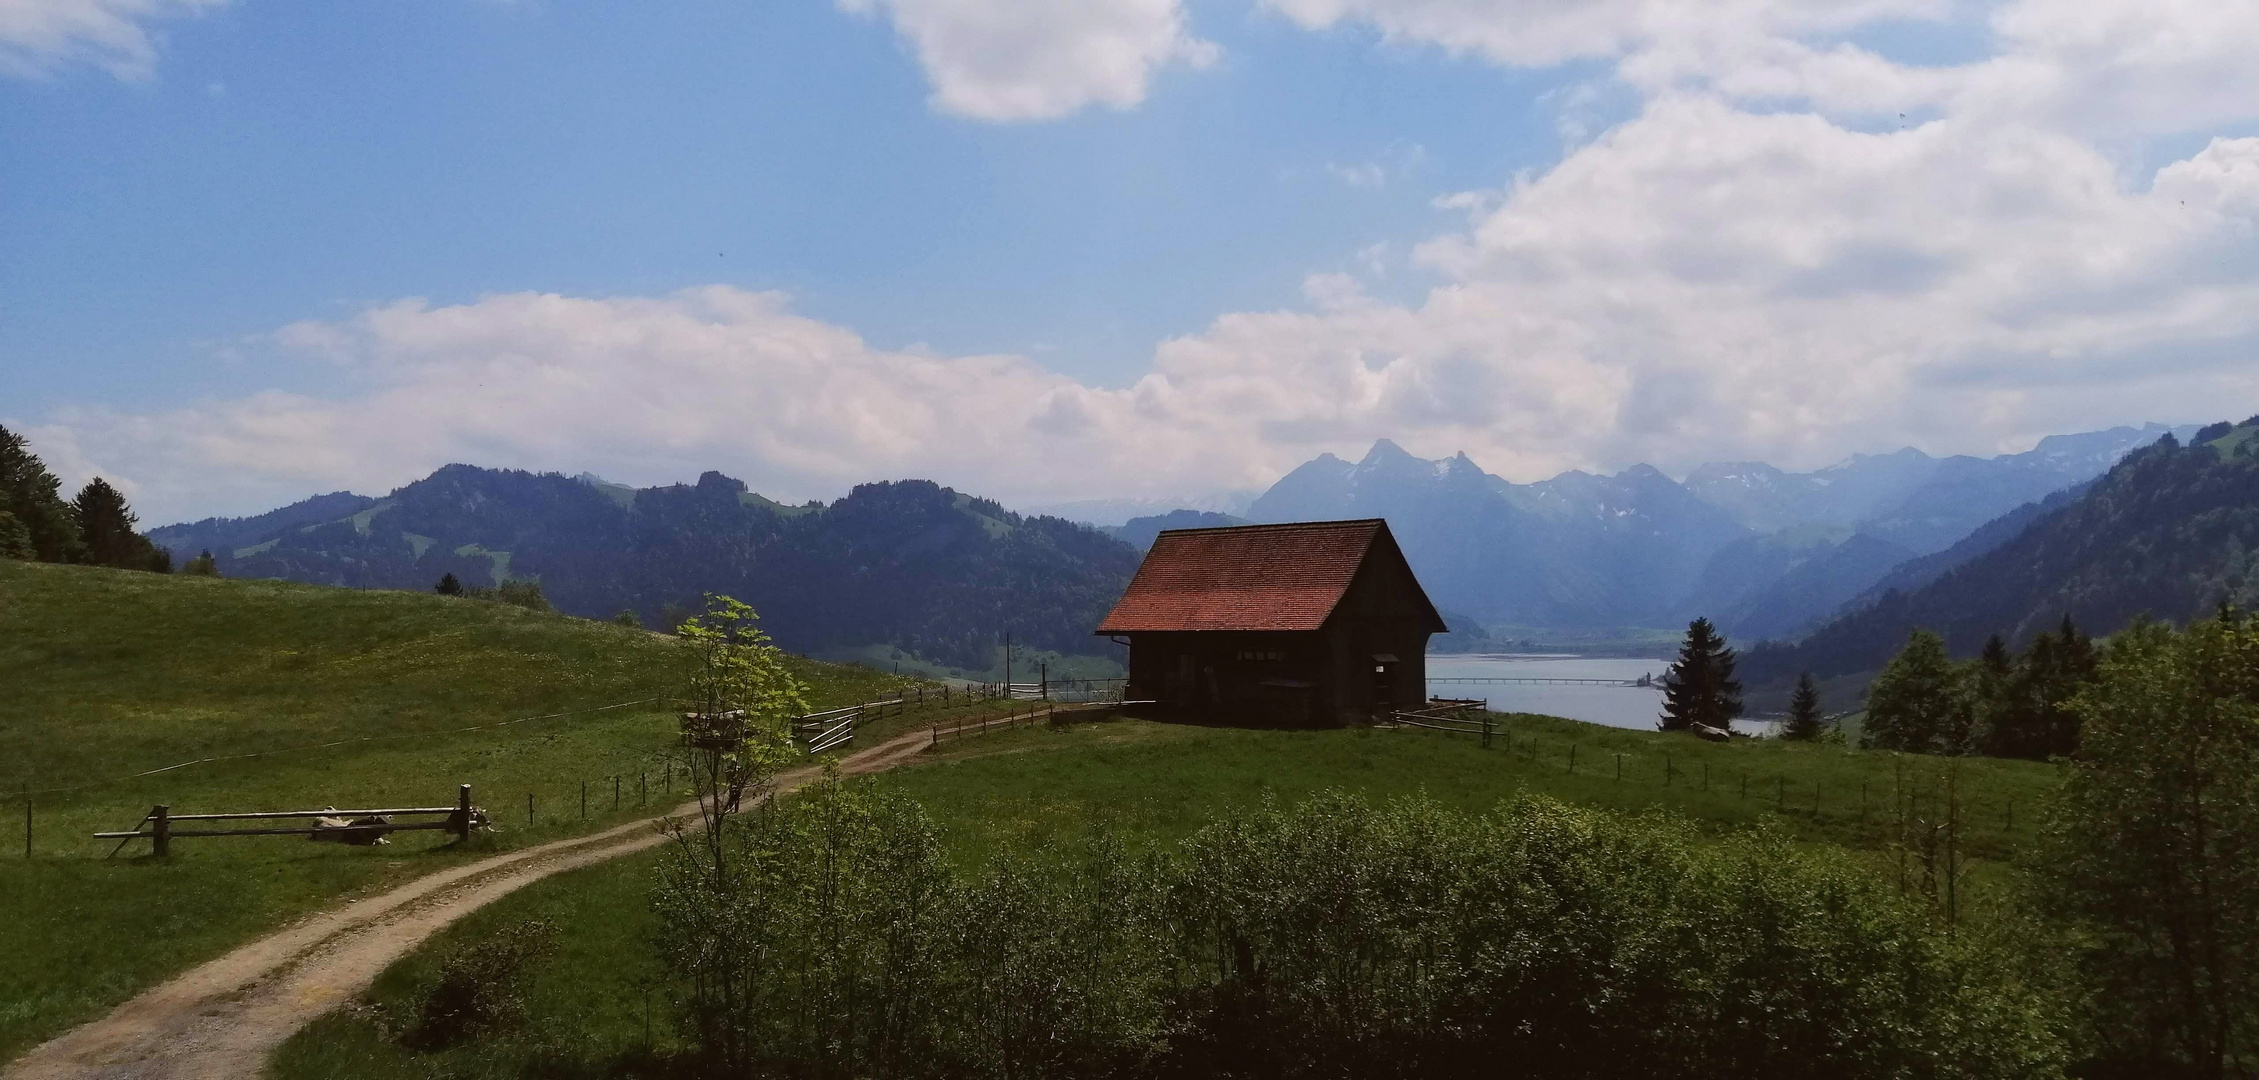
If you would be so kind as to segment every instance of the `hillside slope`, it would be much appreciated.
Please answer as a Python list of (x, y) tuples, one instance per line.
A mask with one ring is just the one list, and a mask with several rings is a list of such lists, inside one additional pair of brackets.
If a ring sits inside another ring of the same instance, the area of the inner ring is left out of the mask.
[[(445, 573), (473, 586), (536, 579), (558, 610), (599, 619), (630, 609), (648, 626), (664, 626), (700, 605), (702, 593), (725, 592), (757, 606), (780, 645), (803, 653), (882, 643), (945, 664), (984, 669), (1003, 633), (1036, 648), (1087, 655), (1111, 647), (1089, 635), (1137, 566), (1136, 550), (1093, 529), (1052, 518), (1026, 517), (925, 481), (868, 484), (831, 504), (787, 507), (748, 491), (743, 483), (711, 471), (694, 484), (634, 489), (597, 480), (452, 465), (351, 512), (312, 523), (289, 522), (267, 529), (257, 541), (214, 550), (223, 574), (392, 589), (428, 589)], [(245, 529), (200, 525), (155, 530), (152, 538), (187, 551), (206, 535), (245, 539)]]
[[(1939, 631), (1957, 656), (1973, 654), (1996, 632), (2017, 646), (2068, 616), (2092, 634), (2112, 634), (2142, 614), (2177, 622), (2200, 616), (2224, 602), (2248, 607), (2259, 597), (2259, 444), (2259, 416), (2241, 426), (2213, 425), (2185, 446), (2171, 436), (2129, 456), (2080, 494), (2034, 516), (2020, 532), (1910, 591), (1892, 592), (1827, 625), (1794, 646), (1766, 645), (1746, 653), (1744, 672), (1754, 681), (1784, 678), (1804, 670), (1826, 677), (1879, 668), (1917, 626)], [(1980, 545), (1999, 539), (1988, 535), (1970, 539)]]
[[(665, 701), (683, 674), (675, 642), (651, 633), (465, 598), (0, 560), (0, 786), (12, 823), (0, 862), (0, 1061), (159, 980), (337, 898), (521, 847), (613, 826), (670, 797), (662, 756), (673, 744), (675, 723)], [(384, 848), (307, 843), (302, 837), (183, 839), (166, 860), (148, 858), (146, 842), (126, 846), (115, 859), (92, 832), (129, 829), (155, 803), (179, 813), (446, 804), (465, 783), (499, 827), (461, 846), (441, 832), (402, 833)], [(871, 699), (887, 681), (871, 671), (794, 661), (818, 706)], [(26, 802), (34, 813), (33, 859), (22, 858)]]

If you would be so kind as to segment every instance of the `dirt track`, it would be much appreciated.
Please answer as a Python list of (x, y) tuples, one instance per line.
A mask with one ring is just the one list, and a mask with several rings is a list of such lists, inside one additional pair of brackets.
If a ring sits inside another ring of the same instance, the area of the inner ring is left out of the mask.
[[(594, 834), (518, 850), (427, 876), (260, 938), (142, 993), (109, 1013), (31, 1050), (0, 1073), (0, 1080), (107, 1078), (142, 1080), (238, 1080), (259, 1075), (269, 1053), (313, 1019), (358, 997), (385, 968), (458, 918), (547, 876), (651, 848), (665, 841), (653, 817)], [(848, 757), (841, 764), (849, 775), (876, 772), (902, 764), (928, 745), (929, 734), (919, 730)], [(789, 791), (818, 777), (819, 770), (807, 767), (781, 776), (777, 791)], [(675, 816), (695, 816), (694, 803), (676, 809)]]

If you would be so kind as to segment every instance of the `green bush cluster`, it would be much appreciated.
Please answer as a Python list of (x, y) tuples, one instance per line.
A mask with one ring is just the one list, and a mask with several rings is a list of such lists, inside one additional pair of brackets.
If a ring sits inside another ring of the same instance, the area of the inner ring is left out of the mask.
[(442, 963), (439, 980), (424, 997), (409, 1041), (425, 1049), (445, 1048), (477, 1038), (521, 1029), (526, 1022), (525, 986), (531, 966), (554, 949), (558, 928), (548, 920), (532, 919), (506, 926), (491, 935), (461, 946)]
[(2138, 625), (2114, 639), (2092, 684), (2070, 702), (2082, 722), (2081, 745), (2048, 831), (2049, 846), (2039, 864), (2049, 881), (2045, 894), (2057, 918), (2077, 930), (2095, 1076), (2215, 1078), (2259, 1073), (2259, 621), (2227, 612), (2179, 632), (2159, 624)]
[(2093, 642), (2066, 617), (2057, 631), (2039, 633), (2021, 655), (2012, 654), (1998, 635), (1988, 640), (1979, 658), (1957, 663), (1949, 659), (1943, 638), (1929, 630), (1917, 630), (1871, 685), (1862, 737), (1865, 747), (1923, 753), (1982, 754), (2043, 760), (2072, 754), (2079, 746), (2079, 720), (2071, 699), (2095, 679), (2099, 652)]
[(1415, 799), (1377, 806), (1340, 793), (1224, 817), (1168, 853), (1133, 855), (1104, 831), (1072, 848), (1009, 849), (972, 874), (949, 869), (935, 824), (907, 799), (830, 780), (806, 796), (741, 817), (729, 829), (730, 884), (720, 888), (687, 844), (654, 893), (665, 962), (681, 979), (684, 1032), (724, 1073), (829, 1076), (1439, 1076), (1508, 1071), (1526, 1077), (2055, 1076), (2065, 1057), (2063, 1006), (2012, 948), (1978, 933), (1953, 933), (1858, 865), (1763, 832), (1716, 844), (1674, 818), (1613, 816), (1531, 796), (1474, 816)]

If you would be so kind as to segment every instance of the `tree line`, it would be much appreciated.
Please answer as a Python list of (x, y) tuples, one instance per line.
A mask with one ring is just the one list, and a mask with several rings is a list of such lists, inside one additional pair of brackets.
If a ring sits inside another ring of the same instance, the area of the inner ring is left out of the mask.
[[(0, 426), (0, 557), (49, 562), (85, 564), (166, 573), (173, 571), (172, 554), (133, 529), (138, 520), (121, 492), (99, 476), (89, 481), (72, 500), (62, 499), (60, 482), (31, 450), (23, 437)], [(207, 551), (184, 567), (192, 572), (214, 573), (214, 561)]]

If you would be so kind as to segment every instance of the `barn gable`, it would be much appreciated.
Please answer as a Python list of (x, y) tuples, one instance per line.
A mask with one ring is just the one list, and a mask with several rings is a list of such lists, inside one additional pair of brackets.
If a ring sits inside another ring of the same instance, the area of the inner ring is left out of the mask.
[(1383, 519), (1361, 520), (1164, 531), (1159, 535), (1121, 599), (1095, 632), (1101, 634), (1216, 631), (1316, 631), (1336, 612), (1362, 573), (1405, 591), (1432, 632), (1446, 632), (1444, 624), (1412, 574)]
[(1129, 695), (1174, 709), (1241, 722), (1346, 723), (1424, 702), (1426, 640), (1447, 629), (1410, 569), (1383, 520), (1360, 520), (1166, 531), (1159, 535), (1122, 597), (1095, 633), (1125, 638), (1129, 647)]

